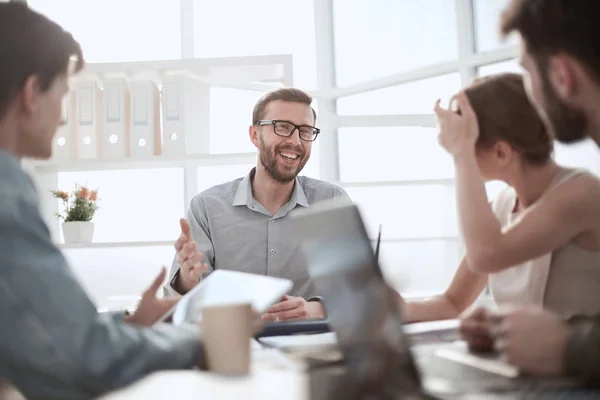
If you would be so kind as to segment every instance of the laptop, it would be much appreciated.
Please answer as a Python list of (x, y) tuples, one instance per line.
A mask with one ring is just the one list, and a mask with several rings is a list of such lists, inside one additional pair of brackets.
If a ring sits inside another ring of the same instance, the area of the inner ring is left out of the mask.
[[(295, 232), (300, 241), (312, 279), (327, 305), (329, 324), (338, 337), (338, 344), (343, 356), (343, 367), (319, 365), (310, 379), (321, 384), (314, 386), (321, 394), (313, 394), (313, 398), (361, 398), (358, 393), (375, 398), (448, 398), (461, 394), (494, 393), (502, 398), (502, 394), (513, 396), (524, 391), (548, 393), (549, 388), (560, 390), (576, 385), (573, 381), (531, 379), (516, 374), (504, 373), (515, 369), (507, 364), (505, 371), (492, 372), (488, 369), (477, 367), (477, 363), (457, 362), (457, 358), (443, 356), (444, 352), (459, 354), (463, 350), (466, 357), (474, 357), (465, 349), (448, 349), (452, 344), (442, 344), (419, 349), (412, 347), (409, 339), (403, 332), (403, 323), (392, 291), (386, 284), (369, 239), (358, 207), (347, 200), (336, 200), (315, 203), (310, 209), (294, 210), (291, 215)], [(490, 362), (502, 366), (501, 362), (481, 357), (481, 365)], [(568, 398), (573, 398), (575, 392), (567, 390)]]
[[(263, 329), (256, 337), (257, 339), (275, 336), (280, 336), (302, 334), (309, 334), (326, 333), (331, 331), (331, 328), (327, 319), (322, 320), (298, 320), (278, 322), (266, 322)], [(379, 225), (378, 233), (375, 248), (375, 262), (379, 262), (379, 256), (382, 232), (382, 225)]]

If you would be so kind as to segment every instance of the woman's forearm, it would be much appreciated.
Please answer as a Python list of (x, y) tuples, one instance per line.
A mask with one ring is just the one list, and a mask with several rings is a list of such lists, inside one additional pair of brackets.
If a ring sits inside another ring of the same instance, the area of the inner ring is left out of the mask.
[(409, 300), (404, 304), (403, 315), (404, 322), (408, 323), (415, 322), (421, 322), (438, 320), (451, 319), (457, 318), (462, 310), (458, 310), (456, 306), (444, 295), (440, 295), (420, 300)]
[(485, 189), (484, 180), (481, 174), (474, 154), (467, 154), (455, 159), (457, 192), (458, 214), (461, 228), (464, 238), (467, 258), (471, 267), (478, 271), (487, 264), (502, 234), (500, 225), (493, 213), (488, 201)]

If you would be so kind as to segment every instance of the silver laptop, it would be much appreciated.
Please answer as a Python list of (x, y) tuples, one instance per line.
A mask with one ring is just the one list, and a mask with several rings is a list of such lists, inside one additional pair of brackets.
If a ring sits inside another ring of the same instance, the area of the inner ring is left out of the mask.
[(558, 380), (535, 380), (519, 376), (511, 378), (444, 357), (438, 355), (440, 348), (449, 345), (431, 346), (423, 350), (412, 349), (407, 336), (403, 334), (401, 317), (392, 294), (386, 284), (357, 206), (346, 200), (333, 200), (314, 204), (311, 208), (295, 210), (291, 215), (295, 231), (317, 291), (324, 297), (331, 328), (338, 336), (338, 344), (344, 356), (344, 369), (336, 369), (339, 379), (323, 379), (329, 382), (339, 382), (326, 393), (331, 398), (356, 398), (354, 393), (367, 393), (371, 390), (385, 391), (384, 396), (407, 398), (412, 395), (422, 398), (441, 398), (467, 393), (495, 393), (499, 396), (505, 394), (512, 398), (517, 392), (542, 390), (545, 397), (550, 391), (558, 395), (564, 389), (568, 398), (573, 398), (575, 391), (566, 389), (575, 383)]

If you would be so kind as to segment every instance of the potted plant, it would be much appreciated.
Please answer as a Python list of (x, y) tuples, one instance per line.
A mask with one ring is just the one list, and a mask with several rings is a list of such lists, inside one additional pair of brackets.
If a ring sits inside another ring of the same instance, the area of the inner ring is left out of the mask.
[(58, 190), (52, 192), (55, 198), (61, 200), (64, 206), (64, 213), (57, 213), (56, 216), (64, 221), (62, 224), (63, 235), (65, 243), (91, 243), (94, 231), (94, 225), (91, 221), (98, 208), (97, 202), (98, 200), (98, 194), (97, 190), (89, 190), (86, 186), (76, 185), (75, 189), (70, 193)]

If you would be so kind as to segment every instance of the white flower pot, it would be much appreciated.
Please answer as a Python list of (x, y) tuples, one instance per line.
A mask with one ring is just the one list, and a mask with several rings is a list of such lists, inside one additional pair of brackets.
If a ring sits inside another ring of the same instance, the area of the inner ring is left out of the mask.
[(90, 222), (78, 221), (73, 221), (71, 222), (64, 222), (62, 225), (63, 235), (65, 243), (89, 243), (92, 241), (94, 230), (94, 223)]

